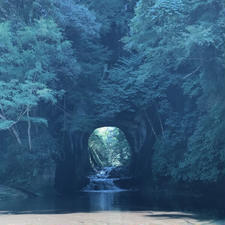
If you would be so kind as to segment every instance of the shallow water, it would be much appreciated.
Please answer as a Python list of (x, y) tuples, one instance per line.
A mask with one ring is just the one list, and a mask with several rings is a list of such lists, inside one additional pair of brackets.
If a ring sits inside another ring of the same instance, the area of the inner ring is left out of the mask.
[(218, 224), (225, 225), (225, 215), (222, 203), (217, 205), (209, 200), (195, 198), (167, 196), (160, 194), (153, 194), (148, 197), (138, 192), (129, 192), (80, 192), (72, 196), (64, 197), (38, 198), (18, 200), (4, 201), (0, 201), (0, 225), (78, 225), (82, 224), (87, 225), (144, 225), (170, 224), (172, 225), (193, 224)]

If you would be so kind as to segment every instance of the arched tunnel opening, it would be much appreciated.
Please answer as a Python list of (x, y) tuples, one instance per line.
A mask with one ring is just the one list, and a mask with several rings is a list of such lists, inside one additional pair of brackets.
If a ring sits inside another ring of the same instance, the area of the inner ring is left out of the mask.
[(94, 130), (90, 136), (88, 140), (88, 144), (89, 160), (91, 168), (90, 176), (89, 174), (88, 178), (89, 182), (86, 187), (83, 188), (83, 190), (88, 191), (104, 191), (121, 190), (121, 188), (129, 188), (128, 182), (128, 178), (130, 174), (131, 156), (132, 154), (130, 146), (127, 140), (123, 131), (116, 127), (101, 127)]
[[(103, 126), (105, 127), (100, 127), (93, 130), (87, 134), (80, 134), (76, 133), (73, 135), (67, 135), (63, 150), (63, 157), (56, 163), (55, 183), (55, 187), (57, 191), (63, 194), (66, 194), (81, 190), (87, 186), (90, 181), (89, 177), (95, 175), (105, 175), (113, 177), (117, 179), (126, 177), (132, 177), (132, 172), (134, 153), (130, 144), (124, 132), (120, 128), (112, 126)], [(132, 185), (130, 181), (121, 180), (118, 181), (119, 185), (127, 188)]]
[(96, 129), (95, 129), (88, 139), (89, 159), (91, 166), (94, 171), (102, 169), (104, 167), (129, 167), (131, 159), (131, 154), (130, 146), (123, 132), (123, 131), (116, 127), (101, 127)]
[[(152, 108), (148, 111), (141, 112), (135, 116), (132, 120), (123, 114), (119, 117), (114, 119), (114, 121), (103, 121), (97, 126), (91, 128), (86, 132), (65, 133), (62, 147), (63, 157), (56, 162), (55, 187), (57, 191), (63, 194), (67, 194), (75, 191), (79, 191), (86, 187), (90, 181), (89, 176), (95, 175), (101, 172), (109, 174), (109, 171), (101, 171), (105, 168), (108, 168), (115, 178), (127, 177), (131, 180), (124, 180), (120, 182), (119, 186), (128, 189), (132, 188), (139, 189), (146, 186), (146, 175), (150, 183), (152, 179), (152, 173), (151, 162), (153, 151), (153, 146), (156, 140), (156, 136), (160, 130), (159, 122), (155, 117), (154, 108)], [(149, 116), (153, 119), (150, 121)]]

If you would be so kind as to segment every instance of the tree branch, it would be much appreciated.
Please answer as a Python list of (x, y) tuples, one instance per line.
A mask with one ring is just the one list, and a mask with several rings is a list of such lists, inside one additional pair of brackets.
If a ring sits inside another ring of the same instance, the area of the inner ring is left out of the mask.
[(189, 77), (195, 73), (199, 70), (201, 66), (198, 66), (194, 71), (188, 74), (183, 77), (185, 79)]
[(31, 152), (32, 148), (31, 135), (31, 125), (30, 116), (29, 112), (30, 112), (29, 106), (27, 106), (27, 111), (26, 109), (27, 114), (27, 118), (28, 126), (27, 130), (28, 136), (29, 149)]

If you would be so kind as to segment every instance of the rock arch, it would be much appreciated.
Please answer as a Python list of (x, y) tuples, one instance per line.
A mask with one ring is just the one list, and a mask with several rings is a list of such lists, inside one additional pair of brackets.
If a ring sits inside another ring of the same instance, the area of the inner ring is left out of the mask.
[(153, 152), (153, 147), (157, 135), (161, 133), (160, 121), (154, 117), (157, 117), (155, 109), (150, 108), (150, 109), (141, 111), (136, 113), (130, 113), (124, 112), (119, 114), (113, 118), (102, 120), (86, 132), (81, 132), (65, 133), (65, 140), (63, 144), (63, 148), (64, 158), (58, 161), (57, 163), (55, 179), (55, 187), (60, 192), (66, 192), (68, 193), (83, 187), (87, 183), (86, 177), (90, 169), (90, 163), (88, 157), (88, 138), (95, 129), (99, 127), (109, 126), (118, 127), (124, 133), (131, 148), (132, 156), (130, 169), (133, 177), (140, 183), (146, 170), (151, 174), (151, 159)]

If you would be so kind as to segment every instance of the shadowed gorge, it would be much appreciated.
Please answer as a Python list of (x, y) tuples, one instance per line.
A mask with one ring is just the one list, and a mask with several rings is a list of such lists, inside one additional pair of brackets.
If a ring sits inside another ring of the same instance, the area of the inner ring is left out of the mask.
[[(64, 0), (0, 0), (0, 222), (5, 216), (4, 225), (14, 224), (14, 217), (10, 220), (4, 212), (23, 214), (28, 212), (45, 210), (53, 216), (41, 224), (33, 220), (34, 225), (57, 225), (54, 215), (58, 213), (78, 214), (75, 220), (80, 221), (79, 213), (90, 213), (96, 220), (96, 225), (100, 225), (96, 211), (115, 211), (128, 212), (125, 222), (140, 220), (135, 225), (161, 222), (168, 220), (172, 224), (185, 224), (186, 215), (192, 224), (213, 224), (213, 219), (224, 224), (225, 210), (225, 123), (225, 2), (217, 0)], [(125, 225), (120, 221), (112, 220), (113, 225)], [(21, 222), (15, 225), (23, 224), (25, 217), (21, 217)], [(90, 220), (83, 224), (88, 225)], [(27, 208), (22, 204), (28, 204)]]

